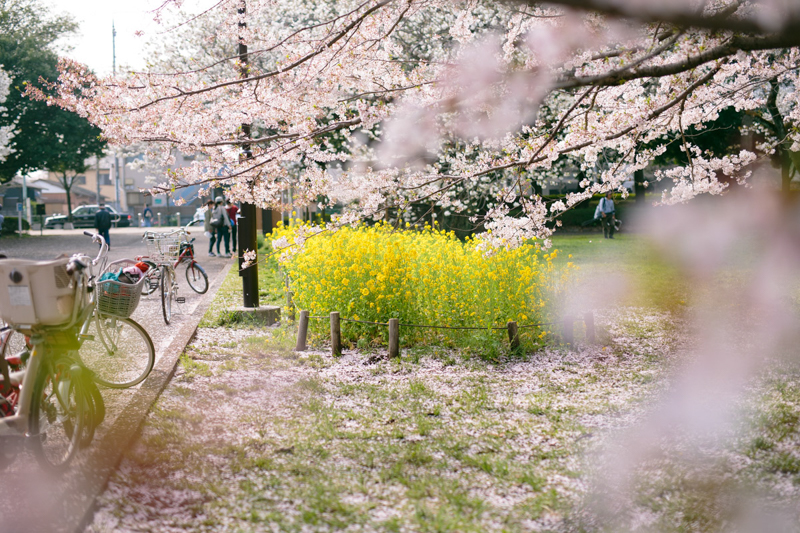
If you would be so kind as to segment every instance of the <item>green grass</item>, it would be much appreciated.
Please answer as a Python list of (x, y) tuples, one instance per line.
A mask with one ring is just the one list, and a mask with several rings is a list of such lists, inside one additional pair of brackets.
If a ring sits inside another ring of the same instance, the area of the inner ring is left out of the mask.
[(134, 488), (128, 496), (117, 491), (107, 505), (146, 516), (164, 516), (159, 507), (136, 499), (154, 479), (169, 491), (196, 493), (192, 520), (171, 523), (187, 531), (201, 531), (210, 520), (222, 531), (332, 531), (344, 529), (390, 531), (518, 531), (530, 529), (530, 521), (569, 517), (581, 492), (581, 454), (599, 432), (585, 423), (586, 417), (608, 417), (645, 397), (658, 381), (638, 379), (641, 375), (658, 373), (660, 367), (655, 352), (651, 358), (627, 354), (623, 365), (584, 357), (582, 364), (558, 351), (494, 362), (444, 348), (405, 351), (399, 360), (364, 364), (363, 360), (316, 353), (297, 353), (285, 348), (293, 333), (287, 327), (256, 334), (240, 331), (226, 336), (221, 330), (200, 334), (182, 359), (180, 371), (153, 411), (122, 479), (114, 481)]
[[(255, 333), (238, 331), (233, 339), (215, 331), (214, 341), (196, 341), (181, 359), (181, 370), (148, 419), (140, 441), (103, 505), (113, 514), (166, 520), (160, 504), (138, 499), (149, 482), (174, 493), (197, 495), (187, 506), (193, 518), (170, 521), (172, 528), (190, 531), (332, 531), (348, 529), (356, 531), (625, 531), (631, 529), (624, 512), (606, 528), (581, 520), (595, 454), (613, 426), (617, 428), (663, 390), (678, 358), (673, 358), (676, 324), (668, 317), (683, 313), (693, 296), (684, 277), (639, 236), (623, 234), (611, 241), (595, 234), (554, 237), (560, 261), (577, 263), (580, 277), (597, 283), (620, 272), (631, 277), (635, 289), (626, 294), (621, 303), (649, 309), (619, 314), (599, 337), (600, 346), (576, 353), (559, 348), (508, 357), (490, 343), (457, 349), (439, 346), (401, 350), (400, 360), (368, 362), (368, 353), (335, 358), (320, 352), (293, 353), (294, 331), (289, 325)], [(800, 487), (800, 370), (787, 365), (761, 381), (738, 440), (701, 465), (685, 458), (680, 450), (668, 450), (636, 470), (632, 510), (652, 519), (651, 531), (721, 531), (737, 516), (737, 492), (772, 494), (777, 501), (788, 487)], [(210, 314), (206, 324), (224, 323), (219, 314)], [(721, 282), (734, 282), (738, 273), (732, 269)], [(221, 302), (237, 293), (227, 285)], [(371, 353), (376, 346), (364, 341), (358, 346)], [(224, 283), (241, 283), (234, 271)], [(282, 291), (282, 280), (273, 274), (272, 282)], [(160, 530), (151, 524), (141, 530)]]
[(553, 237), (553, 247), (559, 250), (558, 261), (564, 263), (568, 261), (576, 263), (580, 270), (577, 278), (592, 279), (599, 283), (605, 278), (620, 274), (626, 275), (632, 281), (632, 287), (621, 303), (627, 305), (642, 307), (653, 307), (673, 312), (680, 311), (686, 307), (691, 292), (687, 278), (650, 243), (643, 236), (621, 233), (616, 235), (614, 239), (604, 239), (602, 234), (591, 233), (576, 235), (557, 235)]
[[(243, 299), (242, 279), (239, 275), (238, 269), (235, 264), (227, 274), (206, 313), (200, 323), (200, 327), (242, 327), (247, 328), (260, 325), (257, 321), (248, 319), (232, 312), (231, 309), (242, 305)], [(268, 256), (258, 263), (259, 304), (263, 306), (275, 305), (283, 307), (286, 303), (283, 278), (274, 256)]]

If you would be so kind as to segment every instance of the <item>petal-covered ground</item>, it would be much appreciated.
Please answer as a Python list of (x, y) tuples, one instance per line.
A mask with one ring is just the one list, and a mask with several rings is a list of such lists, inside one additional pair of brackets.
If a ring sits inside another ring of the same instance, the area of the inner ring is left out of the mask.
[(566, 349), (554, 348), (492, 364), (444, 350), (408, 351), (400, 361), (368, 362), (368, 355), (352, 352), (336, 359), (322, 352), (293, 353), (288, 347), (292, 340), (285, 330), (201, 329), (184, 356), (179, 370), (148, 419), (140, 440), (133, 447), (102, 498), (91, 531), (170, 531), (397, 530), (484, 531), (573, 529), (582, 520), (580, 511), (591, 482), (585, 460), (614, 429), (632, 426), (659, 391), (676, 359), (676, 327), (667, 315), (631, 309), (600, 318), (602, 344)]

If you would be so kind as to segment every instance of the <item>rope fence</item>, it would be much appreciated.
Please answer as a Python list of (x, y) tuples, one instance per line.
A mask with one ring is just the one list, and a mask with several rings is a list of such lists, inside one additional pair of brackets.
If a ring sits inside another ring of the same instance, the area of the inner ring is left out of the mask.
[[(423, 325), (399, 323), (399, 319), (393, 318), (386, 323), (360, 320), (348, 318), (341, 318), (338, 312), (333, 312), (329, 315), (313, 316), (306, 310), (300, 311), (296, 351), (306, 351), (309, 319), (330, 319), (330, 324), (332, 351), (332, 355), (341, 355), (341, 321), (377, 326), (385, 326), (389, 328), (389, 358), (399, 357), (399, 333), (401, 327), (455, 330), (507, 330), (511, 350), (516, 350), (520, 348), (519, 330), (529, 328), (555, 325), (559, 322), (547, 322), (522, 325), (518, 325), (516, 321), (509, 321), (505, 327), (500, 326), (490, 327), (466, 326)], [(574, 345), (574, 323), (581, 320), (584, 324), (586, 331), (586, 341), (594, 344), (595, 338), (594, 316), (592, 312), (586, 312), (582, 317), (566, 316), (561, 321), (562, 330), (561, 337), (564, 344)]]

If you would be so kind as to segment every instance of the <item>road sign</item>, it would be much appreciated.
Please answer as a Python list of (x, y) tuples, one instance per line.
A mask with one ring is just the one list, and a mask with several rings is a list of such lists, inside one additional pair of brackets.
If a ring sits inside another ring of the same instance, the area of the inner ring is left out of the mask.
[(23, 203), (21, 202), (17, 202), (16, 207), (16, 211), (21, 213), (22, 211), (23, 213)]

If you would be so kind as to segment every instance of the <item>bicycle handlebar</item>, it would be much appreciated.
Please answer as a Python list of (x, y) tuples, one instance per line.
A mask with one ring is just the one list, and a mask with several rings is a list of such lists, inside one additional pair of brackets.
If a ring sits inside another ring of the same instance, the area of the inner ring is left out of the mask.
[(100, 249), (96, 257), (92, 262), (92, 266), (95, 266), (102, 261), (106, 257), (108, 250), (108, 246), (103, 236), (97, 233), (93, 233), (88, 231), (83, 231), (84, 235), (91, 237), (93, 242), (100, 244)]

